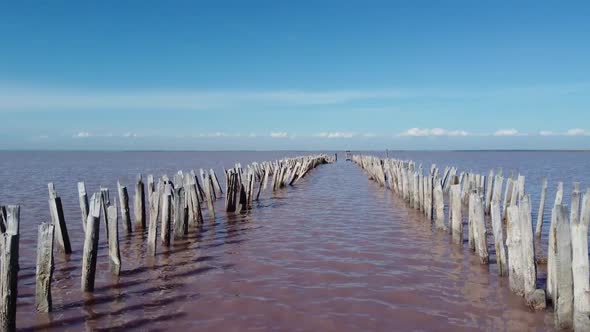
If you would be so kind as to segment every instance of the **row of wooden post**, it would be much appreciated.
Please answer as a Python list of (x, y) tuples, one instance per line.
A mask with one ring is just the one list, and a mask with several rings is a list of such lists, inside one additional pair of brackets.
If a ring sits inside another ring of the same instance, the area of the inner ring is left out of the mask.
[[(501, 172), (490, 171), (489, 176), (464, 171), (457, 175), (457, 168), (445, 168), (442, 176), (435, 164), (425, 176), (421, 164), (417, 168), (415, 162), (391, 159), (381, 159), (374, 156), (353, 155), (352, 160), (368, 173), (369, 177), (381, 185), (390, 189), (404, 199), (410, 207), (422, 211), (428, 220), (434, 220), (437, 228), (449, 231), (454, 242), (463, 244), (463, 206), (467, 209), (468, 246), (479, 256), (481, 264), (490, 264), (487, 239), (486, 215), (490, 216), (489, 221), (493, 239), (499, 276), (508, 276), (511, 291), (524, 297), (528, 306), (538, 310), (546, 308), (546, 298), (554, 306), (556, 327), (562, 329), (573, 328), (577, 331), (590, 331), (590, 279), (588, 257), (588, 225), (590, 221), (590, 189), (584, 196), (580, 205), (581, 194), (578, 182), (574, 184), (570, 214), (567, 206), (563, 204), (563, 183), (559, 183), (551, 218), (547, 262), (548, 275), (546, 289), (538, 289), (535, 237), (540, 238), (542, 230), (548, 180), (543, 179), (538, 217), (533, 229), (531, 196), (525, 191), (525, 176), (510, 174), (502, 197), (504, 179)], [(445, 192), (447, 194), (448, 220), (445, 216)], [(504, 222), (507, 231), (504, 238)]]
[[(108, 244), (108, 255), (111, 272), (118, 276), (121, 270), (121, 257), (119, 247), (119, 214), (122, 221), (124, 233), (130, 234), (135, 230), (147, 230), (148, 255), (156, 255), (158, 220), (160, 224), (160, 242), (165, 246), (171, 246), (171, 236), (177, 240), (188, 235), (189, 225), (198, 226), (204, 223), (201, 206), (206, 202), (210, 222), (215, 220), (215, 201), (223, 196), (224, 192), (213, 169), (206, 171), (201, 170), (198, 178), (194, 171), (186, 172), (179, 171), (172, 180), (164, 174), (155, 185), (153, 175), (147, 176), (147, 196), (142, 175), (137, 176), (133, 205), (134, 221), (131, 217), (128, 188), (117, 181), (118, 202), (112, 201), (108, 188), (101, 188), (89, 198), (84, 181), (77, 184), (82, 223), (85, 237), (82, 258), (81, 289), (86, 292), (94, 291), (100, 228), (100, 220), (103, 220), (105, 237)], [(272, 162), (254, 163), (248, 166), (245, 174), (239, 164), (226, 172), (225, 206), (227, 212), (244, 212), (252, 208), (252, 202), (258, 200), (262, 191), (267, 187), (268, 180), (271, 175), (273, 191), (295, 183), (316, 166), (334, 161), (333, 157), (318, 155), (289, 158)], [(72, 250), (61, 200), (53, 183), (48, 183), (51, 223), (39, 224), (38, 235), (35, 304), (38, 312), (50, 312), (52, 308), (51, 285), (54, 267), (54, 248), (67, 255), (71, 254)], [(20, 206), (0, 206), (0, 331), (14, 331), (16, 312)], [(258, 190), (253, 191), (258, 182)]]

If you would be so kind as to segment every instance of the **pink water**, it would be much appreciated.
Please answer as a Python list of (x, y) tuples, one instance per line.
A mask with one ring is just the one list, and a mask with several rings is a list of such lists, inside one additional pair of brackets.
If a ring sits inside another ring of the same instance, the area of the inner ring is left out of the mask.
[[(20, 203), (23, 209), (17, 326), (19, 330), (192, 330), (229, 331), (256, 330), (340, 331), (489, 330), (550, 330), (554, 324), (549, 311), (535, 313), (524, 307), (523, 299), (509, 292), (506, 278), (497, 277), (494, 266), (482, 266), (469, 250), (452, 244), (448, 234), (435, 231), (420, 213), (409, 209), (389, 191), (371, 182), (359, 168), (343, 161), (317, 168), (294, 187), (276, 193), (266, 192), (258, 205), (247, 215), (230, 215), (220, 212), (214, 222), (206, 221), (202, 229), (191, 229), (188, 239), (175, 242), (171, 248), (158, 247), (160, 251), (155, 258), (146, 257), (145, 234), (139, 232), (127, 237), (121, 229), (122, 274), (117, 278), (110, 275), (106, 253), (106, 242), (101, 238), (96, 292), (87, 295), (80, 291), (81, 257), (83, 240), (76, 188), (76, 181), (86, 180), (89, 193), (101, 184), (114, 190), (117, 177), (131, 188), (135, 173), (173, 174), (177, 169), (230, 167), (233, 162), (263, 161), (301, 153), (289, 152), (192, 153), (5, 153), (0, 153), (0, 200), (1, 204)], [(34, 307), (36, 233), (38, 223), (49, 220), (46, 184), (53, 180), (63, 201), (74, 252), (69, 258), (57, 253), (53, 287), (54, 311), (49, 314), (37, 314)], [(587, 154), (571, 157), (583, 164), (589, 160)], [(562, 172), (560, 164), (556, 163), (550, 177)], [(223, 200), (218, 200), (218, 211), (222, 211)], [(486, 157), (471, 156), (485, 161)]]

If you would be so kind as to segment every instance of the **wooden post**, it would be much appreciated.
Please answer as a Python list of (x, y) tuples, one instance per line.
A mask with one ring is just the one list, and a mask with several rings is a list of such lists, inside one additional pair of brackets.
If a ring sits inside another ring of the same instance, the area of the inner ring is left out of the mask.
[(20, 206), (6, 206), (6, 232), (0, 235), (0, 331), (16, 331), (16, 317), (18, 289), (19, 251)]
[[(80, 205), (82, 221), (83, 229), (85, 233), (86, 229), (86, 222), (88, 215), (88, 210), (89, 208), (88, 203), (88, 199), (84, 182), (78, 182), (79, 203)], [(53, 235), (53, 229), (52, 231), (52, 237)]]
[(61, 199), (57, 195), (53, 183), (48, 183), (49, 191), (49, 205), (51, 217), (52, 221), (55, 226), (55, 240), (57, 243), (58, 248), (66, 254), (71, 254), (72, 252), (70, 241), (66, 225)]
[(556, 236), (557, 210), (554, 205), (554, 207), (552, 210), (551, 218), (551, 222), (549, 228), (548, 244), (547, 257), (547, 274), (546, 289), (547, 297), (551, 299), (554, 304), (555, 302), (555, 294), (554, 290), (555, 276), (555, 262), (556, 258), (555, 254), (556, 250)]
[(137, 229), (146, 229), (146, 222), (145, 199), (145, 195), (144, 186), (141, 173), (137, 177), (135, 189), (134, 207), (135, 227)]
[(556, 194), (555, 201), (554, 205), (561, 205), (563, 200), (563, 182), (558, 182), (558, 188)]
[(207, 200), (207, 206), (209, 215), (212, 222), (215, 220), (214, 199), (215, 201), (212, 185), (212, 181), (211, 181), (205, 176), (204, 184), (205, 188), (205, 192), (207, 197), (206, 202)]
[(590, 285), (589, 283), (590, 277), (588, 257), (588, 228), (590, 221), (590, 190), (588, 190), (583, 197), (581, 218), (577, 220), (572, 220), (570, 225), (571, 229), (572, 247), (572, 260), (574, 308), (574, 331), (590, 331), (590, 323), (589, 319), (590, 309)]
[(542, 183), (542, 189), (541, 193), (540, 204), (538, 212), (536, 227), (535, 233), (536, 237), (540, 238), (541, 237), (544, 214), (546, 197), (548, 185), (547, 178), (543, 178)]
[(119, 247), (118, 232), (118, 223), (117, 204), (115, 203), (107, 208), (107, 212), (109, 232), (108, 244), (109, 246), (109, 260), (111, 272), (115, 275), (119, 275), (121, 268), (121, 260)]
[(512, 193), (513, 191), (514, 182), (512, 178), (508, 176), (507, 180), (506, 191), (505, 189), (503, 208), (503, 220), (507, 220), (507, 210), (509, 205), (510, 205)]
[(418, 191), (419, 189), (419, 208), (421, 212), (424, 212), (424, 176), (421, 170), (419, 173), (418, 185), (419, 185)]
[(509, 275), (509, 282), (511, 290), (518, 295), (524, 295), (524, 285), (521, 243), (521, 230), (519, 216), (519, 210), (518, 206), (509, 206), (507, 212), (507, 240)]
[(4, 234), (6, 230), (6, 210), (4, 206), (0, 205), (0, 234)]
[(556, 251), (555, 268), (556, 270), (554, 283), (554, 287), (556, 302), (554, 302), (555, 312), (555, 324), (558, 329), (569, 329), (573, 327), (573, 288), (571, 235), (570, 226), (567, 216), (567, 207), (560, 205), (556, 205), (555, 209), (557, 210), (556, 217)]
[(190, 199), (189, 202), (190, 202), (189, 207), (192, 212), (190, 214), (194, 217), (190, 220), (193, 226), (203, 223), (203, 218), (201, 209), (200, 200), (198, 194), (197, 187), (195, 183), (191, 183), (188, 188), (190, 192), (186, 194), (188, 194)]
[(457, 243), (462, 245), (463, 237), (462, 207), (461, 200), (461, 185), (455, 184), (450, 186), (450, 196), (451, 208), (450, 206), (451, 214), (451, 221), (452, 237), (453, 241)]
[(172, 203), (171, 199), (172, 187), (168, 184), (167, 184), (162, 197), (162, 207), (161, 230), (161, 240), (164, 246), (170, 246), (170, 231), (172, 215), (171, 207)]
[(149, 205), (149, 222), (147, 242), (148, 250), (148, 254), (155, 256), (156, 252), (157, 240), (156, 242), (157, 234), (157, 223), (160, 212), (159, 204), (160, 200), (160, 190), (155, 190), (151, 195)]
[(92, 194), (86, 230), (83, 253), (82, 265), (81, 288), (83, 292), (93, 292), (94, 288), (96, 268), (99, 232), (101, 201), (101, 193)]
[(413, 176), (413, 208), (418, 210), (420, 209), (419, 182), (419, 176), (417, 172), (415, 172)]
[[(508, 269), (506, 261), (506, 254), (504, 245), (502, 225), (502, 220), (501, 209), (499, 199), (492, 200), (491, 213), (491, 217), (494, 239), (495, 243), (496, 257), (498, 268), (498, 273), (500, 276), (504, 276), (508, 274)], [(496, 185), (498, 182), (496, 179)]]
[(104, 188), (102, 187), (100, 188), (101, 198), (101, 209), (103, 217), (103, 223), (105, 227), (105, 236), (108, 240), (109, 237), (108, 214), (107, 208), (111, 205), (110, 200), (110, 196), (108, 188)]
[(51, 312), (52, 308), (52, 304), (51, 285), (54, 267), (53, 263), (53, 245), (54, 225), (47, 223), (42, 223), (38, 228), (37, 258), (36, 269), (36, 281), (35, 302), (36, 310), (39, 312)]
[(525, 195), (520, 199), (519, 210), (519, 222), (521, 238), (521, 247), (523, 270), (524, 292), (526, 296), (535, 292), (536, 288), (537, 267), (536, 263), (534, 241), (532, 220), (530, 199), (529, 195)]
[(489, 174), (486, 180), (486, 186), (485, 207), (485, 213), (486, 215), (490, 215), (491, 211), (491, 204), (493, 193), (494, 174), (494, 170), (490, 170)]
[(119, 199), (121, 216), (124, 229), (128, 235), (129, 234), (132, 233), (132, 229), (130, 213), (129, 204), (129, 198), (126, 186), (122, 186), (118, 180), (117, 183), (118, 193)]
[(426, 209), (426, 215), (428, 220), (432, 222), (433, 214), (433, 192), (432, 187), (433, 181), (432, 176), (428, 175), (425, 182), (426, 184), (425, 195), (426, 205), (425, 203)]
[(186, 193), (184, 187), (175, 187), (174, 204), (174, 238), (179, 239), (183, 237), (188, 234), (188, 215), (187, 198)]
[(444, 206), (443, 195), (442, 187), (440, 182), (437, 178), (435, 181), (436, 183), (434, 187), (434, 199), (436, 207), (436, 227), (439, 229), (446, 230), (444, 210)]
[(212, 180), (213, 185), (215, 189), (221, 196), (223, 193), (223, 191), (221, 187), (218, 179), (213, 169), (210, 169), (210, 176)]
[(474, 216), (473, 225), (474, 239), (476, 251), (480, 259), (481, 264), (489, 264), (489, 257), (487, 245), (487, 236), (485, 224), (485, 215), (484, 206), (480, 194), (472, 194), (473, 198), (474, 208), (473, 206)]
[(474, 231), (474, 221), (476, 217), (475, 204), (474, 200), (475, 194), (473, 192), (469, 194), (468, 199), (468, 245), (471, 250), (474, 251), (476, 250), (475, 236)]
[(147, 194), (148, 204), (151, 198), (151, 194), (155, 191), (155, 187), (154, 178), (152, 174), (149, 174), (147, 178)]
[(557, 258), (556, 256), (557, 248), (556, 238), (557, 230), (557, 215), (558, 209), (554, 208), (558, 205), (562, 205), (563, 197), (563, 182), (558, 182), (558, 186), (555, 199), (554, 206), (552, 213), (549, 234), (547, 269), (547, 296), (552, 299), (553, 303), (555, 303), (556, 298), (555, 279), (557, 271), (555, 262)]
[(262, 178), (266, 177), (266, 170), (263, 169), (263, 173), (262, 177), (259, 182), (257, 193), (255, 199), (255, 201), (259, 201), (259, 199), (262, 189), (263, 185)]

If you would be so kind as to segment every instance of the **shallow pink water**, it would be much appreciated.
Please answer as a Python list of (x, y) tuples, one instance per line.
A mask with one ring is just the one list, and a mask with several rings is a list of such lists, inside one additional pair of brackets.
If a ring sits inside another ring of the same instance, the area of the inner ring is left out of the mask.
[[(17, 326), (22, 330), (40, 329), (65, 331), (122, 329), (129, 330), (204, 330), (227, 331), (257, 330), (344, 331), (374, 330), (378, 331), (437, 330), (443, 331), (498, 330), (550, 330), (553, 326), (551, 312), (529, 312), (521, 298), (509, 292), (507, 279), (497, 277), (494, 266), (482, 266), (469, 250), (452, 244), (448, 234), (436, 231), (419, 212), (409, 209), (389, 191), (368, 180), (365, 174), (353, 164), (342, 162), (317, 168), (294, 187), (272, 194), (267, 192), (260, 203), (249, 214), (238, 216), (219, 213), (214, 223), (206, 222), (202, 229), (191, 229), (188, 239), (176, 242), (169, 250), (159, 246), (156, 258), (145, 257), (145, 233), (136, 233), (128, 237), (121, 232), (122, 274), (117, 278), (110, 276), (106, 254), (106, 243), (102, 239), (96, 290), (94, 294), (83, 294), (80, 289), (82, 238), (75, 184), (78, 178), (68, 178), (68, 187), (55, 183), (65, 205), (74, 252), (68, 259), (57, 253), (53, 288), (54, 310), (51, 314), (36, 314), (34, 307), (34, 250), (36, 246), (36, 224), (48, 218), (46, 207), (30, 208), (34, 199), (23, 205), (23, 216)], [(136, 169), (129, 166), (125, 178), (130, 184)], [(44, 186), (36, 189), (44, 202), (47, 192)], [(276, 156), (258, 155), (256, 160), (270, 160)], [(105, 165), (116, 161), (108, 154), (104, 160)], [(115, 177), (116, 166), (105, 177)], [(224, 203), (218, 200), (218, 212)], [(44, 174), (38, 181), (47, 182)]]

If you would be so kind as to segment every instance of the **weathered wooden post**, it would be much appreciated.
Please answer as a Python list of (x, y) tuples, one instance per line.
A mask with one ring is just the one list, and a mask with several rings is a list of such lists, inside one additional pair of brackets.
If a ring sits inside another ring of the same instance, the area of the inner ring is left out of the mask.
[(424, 176), (422, 170), (420, 170), (419, 172), (418, 187), (419, 185), (418, 191), (419, 189), (419, 208), (421, 212), (424, 212), (424, 206), (425, 202), (424, 197)]
[(589, 283), (590, 277), (588, 257), (588, 226), (590, 222), (590, 188), (584, 195), (582, 205), (582, 210), (581, 217), (577, 220), (572, 220), (570, 224), (572, 241), (572, 260), (574, 308), (574, 331), (590, 331), (590, 322), (589, 318), (590, 310), (590, 285)]
[(425, 198), (426, 202), (426, 215), (428, 220), (432, 222), (433, 214), (433, 180), (432, 176), (429, 175), (426, 180)]
[(522, 268), (523, 274), (523, 280), (525, 300), (528, 306), (536, 310), (545, 309), (546, 305), (545, 297), (546, 298), (544, 290), (536, 288), (537, 270), (534, 241), (533, 228), (530, 199), (529, 195), (522, 195), (519, 206), (519, 220), (521, 239)]
[(475, 237), (474, 228), (474, 222), (476, 217), (475, 204), (474, 200), (475, 194), (474, 192), (470, 192), (468, 198), (468, 225), (467, 223), (468, 231), (468, 245), (470, 250), (475, 251), (476, 249)]
[(108, 244), (109, 246), (109, 260), (111, 272), (115, 275), (119, 275), (121, 268), (121, 259), (119, 247), (118, 230), (118, 225), (117, 204), (115, 203), (107, 208), (107, 213), (109, 232)]
[(47, 223), (42, 223), (38, 229), (36, 277), (35, 305), (38, 312), (51, 312), (52, 308), (52, 304), (51, 285), (54, 265), (53, 264), (53, 245), (54, 225)]
[(52, 221), (55, 226), (55, 241), (57, 242), (58, 248), (66, 254), (71, 254), (72, 250), (64, 216), (62, 204), (60, 197), (58, 197), (54, 187), (53, 183), (48, 183), (49, 193), (49, 205), (51, 217)]
[(555, 235), (556, 239), (555, 265), (554, 286), (554, 292), (555, 324), (558, 329), (568, 329), (573, 327), (573, 287), (571, 235), (570, 226), (567, 216), (567, 207), (560, 205), (556, 205), (556, 231)]
[(91, 199), (84, 244), (82, 263), (81, 287), (83, 292), (93, 292), (94, 288), (96, 268), (99, 232), (101, 201), (101, 192), (92, 195)]
[(215, 221), (215, 217), (214, 200), (215, 202), (214, 194), (212, 186), (212, 181), (205, 176), (204, 184), (205, 188), (205, 192), (207, 197), (206, 202), (207, 200), (207, 205), (208, 211), (211, 221)]
[(0, 235), (0, 331), (16, 331), (16, 317), (18, 288), (19, 250), (20, 206), (6, 206), (6, 231)]
[(413, 176), (413, 208), (418, 210), (420, 209), (420, 205), (419, 186), (419, 176), (417, 172), (415, 172)]
[(519, 295), (524, 295), (524, 285), (521, 243), (521, 230), (519, 216), (519, 210), (518, 206), (509, 206), (507, 212), (507, 240), (506, 242), (508, 250), (509, 281), (510, 287), (513, 292)]
[(507, 210), (510, 205), (512, 194), (513, 193), (514, 181), (511, 177), (507, 177), (507, 183), (504, 196), (503, 211), (503, 220), (505, 221), (507, 218)]
[(552, 210), (552, 214), (549, 233), (549, 238), (547, 258), (547, 296), (552, 299), (553, 303), (555, 300), (555, 279), (556, 269), (555, 262), (557, 258), (555, 254), (557, 250), (556, 236), (557, 230), (557, 216), (556, 214), (558, 210), (555, 206), (562, 204), (563, 198), (563, 182), (559, 182), (557, 190), (553, 209)]
[(444, 204), (442, 187), (440, 182), (437, 178), (435, 181), (436, 183), (434, 187), (434, 200), (436, 207), (436, 227), (439, 229), (446, 230), (444, 210)]
[(491, 213), (491, 219), (494, 238), (495, 244), (496, 255), (496, 259), (498, 267), (498, 273), (500, 276), (504, 276), (508, 274), (508, 268), (506, 260), (506, 254), (504, 244), (504, 240), (502, 226), (502, 219), (500, 203), (499, 199), (492, 200)]
[(149, 220), (148, 235), (147, 240), (148, 254), (155, 256), (156, 253), (157, 225), (158, 218), (160, 214), (159, 202), (160, 202), (160, 190), (156, 190), (150, 195), (149, 210)]
[(489, 257), (487, 245), (487, 236), (485, 224), (485, 215), (484, 206), (480, 194), (471, 194), (473, 198), (473, 202), (474, 204), (473, 209), (474, 217), (472, 226), (473, 226), (474, 239), (476, 251), (479, 257), (482, 264), (489, 264)]
[(0, 234), (4, 234), (6, 230), (6, 210), (4, 206), (0, 205)]
[(451, 205), (450, 209), (451, 213), (451, 223), (452, 237), (453, 241), (457, 243), (462, 245), (463, 237), (462, 207), (461, 200), (461, 185), (455, 184), (450, 186), (450, 199)]
[(563, 194), (564, 186), (563, 182), (558, 182), (558, 186), (556, 194), (555, 201), (554, 205), (561, 205), (563, 201), (563, 197), (564, 193)]
[(141, 174), (138, 174), (135, 189), (134, 206), (135, 228), (138, 229), (146, 229), (146, 222), (145, 199), (145, 195), (144, 186)]
[(155, 191), (156, 188), (155, 187), (154, 178), (152, 174), (149, 174), (147, 178), (147, 193), (148, 205), (151, 198), (151, 194)]
[(126, 186), (122, 186), (118, 180), (117, 182), (118, 194), (119, 198), (121, 217), (124, 229), (128, 234), (132, 233), (132, 229), (130, 213), (129, 204), (129, 199), (128, 192)]
[(547, 178), (543, 178), (542, 183), (542, 189), (541, 193), (539, 210), (538, 211), (536, 227), (535, 233), (536, 237), (540, 238), (541, 237), (542, 229), (544, 214), (546, 197), (548, 185)]
[(219, 194), (220, 196), (223, 195), (223, 191), (220, 185), (218, 178), (215, 173), (213, 169), (210, 169), (210, 176), (212, 180), (213, 185), (215, 189)]
[(101, 212), (103, 216), (103, 223), (105, 227), (105, 236), (108, 240), (109, 237), (108, 214), (107, 208), (111, 205), (110, 198), (110, 194), (108, 188), (100, 187), (101, 199)]
[(485, 194), (486, 192), (485, 199), (485, 213), (486, 215), (490, 215), (491, 211), (491, 204), (493, 193), (494, 175), (494, 171), (490, 170), (489, 174), (486, 180), (486, 186), (485, 184), (486, 189)]
[(86, 230), (86, 221), (87, 219), (89, 206), (88, 205), (88, 199), (84, 182), (78, 182), (78, 187), (79, 201), (81, 212), (82, 222), (84, 233)]
[(170, 230), (172, 215), (171, 207), (172, 203), (171, 199), (172, 189), (170, 185), (171, 184), (167, 184), (162, 197), (162, 207), (161, 230), (161, 238), (162, 244), (166, 246), (170, 246)]
[[(263, 174), (261, 180), (259, 182), (257, 193), (255, 199), (255, 201), (259, 201), (259, 199), (262, 189), (263, 185), (262, 178), (266, 177), (266, 170), (263, 169)], [(294, 179), (295, 180), (296, 180), (295, 176)]]
[(174, 239), (180, 239), (188, 234), (188, 212), (186, 191), (183, 186), (175, 188), (174, 203)]

